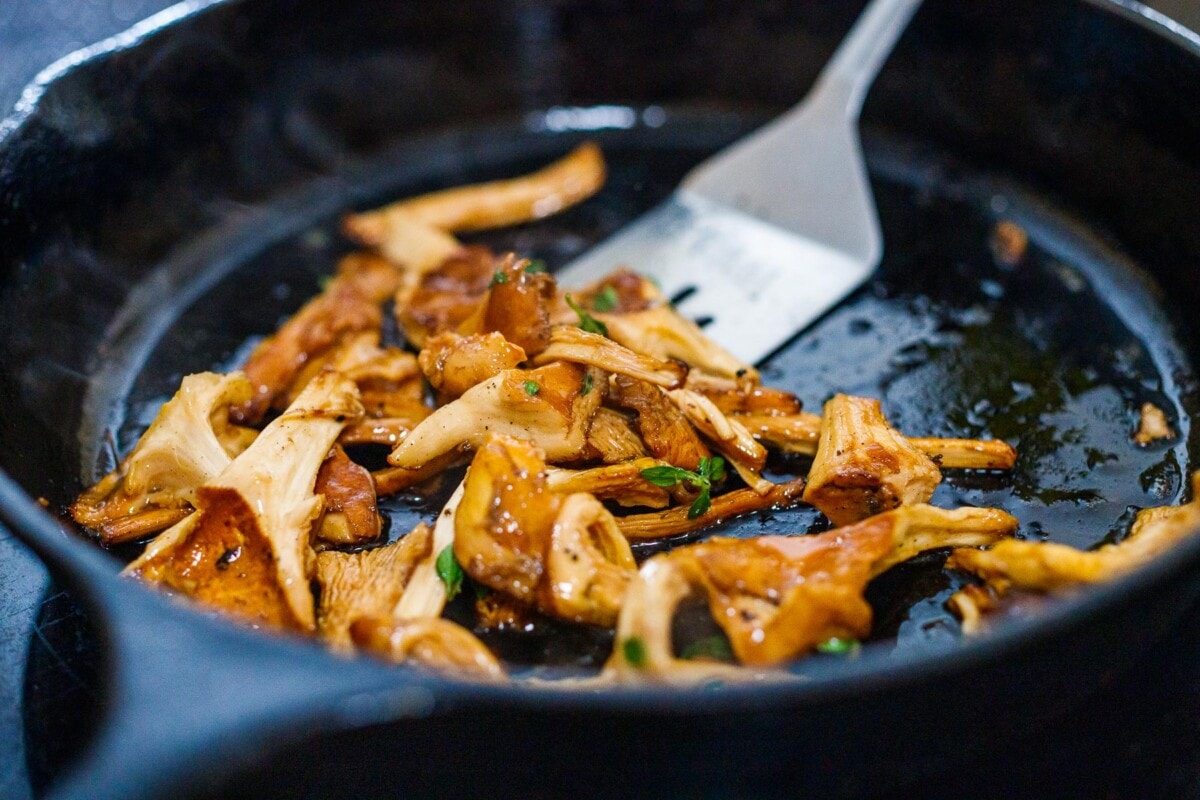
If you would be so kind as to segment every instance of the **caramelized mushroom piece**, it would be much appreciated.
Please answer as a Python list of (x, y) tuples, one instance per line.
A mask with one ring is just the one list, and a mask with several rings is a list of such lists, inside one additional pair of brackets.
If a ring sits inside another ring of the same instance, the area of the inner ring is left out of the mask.
[(532, 363), (538, 365), (560, 360), (593, 366), (609, 372), (670, 389), (682, 386), (687, 375), (687, 367), (682, 362), (661, 360), (636, 353), (603, 336), (585, 331), (573, 325), (558, 325), (551, 330), (549, 345)]
[(253, 440), (258, 432), (228, 423), (229, 409), (248, 401), (252, 393), (251, 385), (243, 374), (237, 372), (224, 376), (206, 372), (185, 377), (177, 393), (164, 404), (131, 453), (121, 463), (119, 467), (81, 495), (70, 505), (70, 513), (78, 523), (96, 529), (102, 542), (108, 545), (128, 541), (168, 528), (191, 513), (195, 489), (220, 474)]
[(503, 371), (514, 368), (526, 360), (526, 351), (508, 340), (499, 332), (463, 336), (450, 332), (427, 339), (418, 359), (421, 370), (443, 401), (453, 400), (474, 386), (491, 378)]
[(621, 463), (581, 470), (551, 468), (547, 472), (549, 486), (555, 491), (564, 494), (583, 492), (627, 507), (639, 506), (657, 509), (666, 508), (671, 497), (665, 489), (647, 481), (640, 473), (644, 470), (665, 464), (648, 456)]
[[(572, 297), (584, 308), (597, 312), (619, 314), (641, 311), (666, 304), (661, 292), (651, 280), (627, 268), (622, 267), (583, 289), (571, 292)], [(577, 315), (566, 303), (564, 298), (559, 298), (563, 301), (556, 306), (553, 316), (554, 323), (573, 324)]]
[(1027, 592), (1049, 593), (1112, 580), (1136, 569), (1200, 530), (1200, 472), (1193, 474), (1193, 500), (1185, 505), (1144, 509), (1138, 513), (1127, 537), (1118, 543), (1108, 544), (1092, 551), (1083, 551), (1058, 543), (1018, 540), (1001, 541), (989, 550), (955, 550), (947, 561), (947, 566), (972, 573), (985, 581), (985, 588), (970, 587), (951, 599), (950, 606), (960, 611), (968, 623), (980, 612), (991, 611), (1011, 589)]
[(637, 426), (648, 450), (657, 458), (670, 464), (690, 470), (695, 470), (703, 457), (710, 456), (709, 451), (683, 414), (660, 388), (647, 382), (621, 375), (613, 375), (609, 381), (609, 398), (619, 406), (630, 409), (637, 414)]
[(416, 348), (421, 348), (427, 338), (445, 331), (456, 331), (461, 324), (477, 313), (494, 275), (497, 257), (488, 249), (480, 246), (466, 246), (443, 262), (436, 268), (425, 273), (411, 286), (403, 286), (394, 299), (396, 318), (409, 343)]
[(378, 330), (382, 320), (381, 302), (399, 281), (399, 270), (381, 259), (356, 254), (343, 259), (335, 276), (318, 296), (308, 302), (273, 334), (258, 345), (242, 368), (254, 388), (251, 399), (233, 408), (231, 414), (234, 421), (243, 424), (257, 424), (272, 405), (283, 398), (307, 363), (351, 333)]
[(440, 408), (415, 428), (389, 456), (389, 464), (411, 469), (419, 467), (463, 445), (478, 447), (490, 434), (503, 433), (532, 440), (555, 461), (577, 459), (586, 452), (586, 434), (592, 417), (602, 398), (599, 391), (585, 391), (585, 370), (579, 366), (559, 362), (533, 370), (507, 370), (465, 392), (460, 398)]
[(670, 624), (681, 602), (698, 595), (706, 601), (714, 621), (722, 628), (739, 663), (767, 667), (801, 656), (831, 638), (862, 638), (870, 632), (872, 611), (862, 595), (869, 580), (894, 565), (927, 550), (969, 543), (986, 545), (1015, 531), (1016, 520), (998, 510), (963, 508), (951, 512), (918, 504), (875, 516), (857, 524), (810, 536), (768, 536), (751, 539), (716, 538), (658, 555), (646, 562), (627, 592), (618, 623), (616, 645), (606, 670), (621, 680), (681, 682), (730, 674), (728, 667), (683, 661), (673, 654)]
[(454, 554), (468, 575), (481, 584), (537, 608), (545, 614), (576, 622), (610, 626), (615, 621), (623, 591), (637, 568), (628, 545), (611, 515), (595, 498), (585, 494), (560, 495), (549, 488), (543, 455), (534, 444), (505, 436), (494, 436), (478, 450), (464, 483), (464, 494), (456, 515)]
[[(1005, 470), (1013, 468), (1017, 455), (1016, 450), (1004, 441), (949, 438), (906, 437), (909, 443), (932, 458), (942, 468), (981, 469), (994, 469)], [(816, 455), (820, 436), (821, 417), (814, 414), (802, 413), (783, 415), (754, 413), (750, 414), (738, 414), (734, 417), (757, 439), (772, 448), (787, 452), (809, 455)]]
[(668, 396), (693, 424), (733, 466), (743, 480), (759, 494), (765, 494), (771, 490), (773, 484), (759, 475), (766, 464), (766, 451), (737, 419), (728, 417), (706, 396), (693, 391), (682, 389), (668, 392)]
[(530, 262), (510, 253), (499, 260), (485, 296), (475, 313), (459, 324), (458, 332), (464, 334), (498, 332), (530, 356), (540, 354), (550, 342), (550, 307), (556, 296), (555, 280), (547, 273), (526, 271)]
[(314, 491), (317, 473), (345, 422), (363, 414), (354, 383), (336, 373), (326, 373), (313, 380), (293, 405), (264, 429), (255, 441), (217, 476), (196, 489), (196, 512), (161, 534), (126, 568), (125, 573), (258, 625), (311, 632), (315, 625), (309, 569), (314, 559), (309, 537), (324, 503)]
[(1175, 435), (1168, 422), (1164, 411), (1153, 403), (1145, 402), (1140, 408), (1138, 429), (1133, 438), (1136, 443), (1145, 446), (1160, 440), (1172, 439)]
[(432, 530), (424, 524), (420, 524), (405, 536), (382, 547), (351, 553), (327, 550), (316, 555), (315, 577), (321, 588), (317, 617), (319, 636), (335, 650), (346, 652), (353, 650), (349, 631), (351, 623), (360, 617), (389, 616), (402, 596), (417, 563), (426, 557), (431, 550)]
[(506, 676), (495, 656), (471, 632), (448, 620), (438, 618), (404, 619), (381, 616), (370, 616), (356, 619), (349, 628), (353, 643), (363, 650), (396, 664), (408, 664), (467, 679), (486, 681), (503, 681)]
[(435, 524), (431, 549), (415, 569), (404, 593), (393, 612), (394, 617), (405, 619), (434, 618), (440, 616), (449, 598), (446, 585), (438, 574), (437, 561), (442, 552), (454, 544), (457, 511), (464, 494), (464, 485), (460, 484), (439, 514)]
[[(620, 463), (647, 456), (647, 451), (645, 445), (629, 419), (622, 412), (602, 407), (596, 411), (587, 435), (588, 447), (606, 464)], [(597, 386), (602, 384), (596, 380)]]
[(602, 187), (605, 177), (605, 165), (599, 149), (594, 143), (587, 142), (579, 146), (564, 157), (537, 171), (520, 177), (447, 189), (400, 201), (373, 211), (350, 215), (344, 221), (344, 230), (364, 244), (379, 245), (387, 239), (395, 222), (416, 222), (445, 231), (455, 232), (481, 230), (529, 222), (555, 214), (590, 197)]
[(640, 354), (662, 360), (678, 359), (696, 369), (721, 377), (742, 379), (752, 383), (758, 383), (758, 372), (751, 366), (741, 361), (704, 335), (699, 327), (679, 314), (669, 306), (663, 305), (636, 312), (624, 313), (596, 313), (595, 318), (606, 325), (610, 339)]
[[(751, 414), (769, 416), (795, 415), (801, 413), (801, 403), (793, 393), (778, 389), (762, 386), (745, 378), (735, 379), (717, 377), (697, 371), (691, 371), (684, 388), (704, 396), (725, 414)], [(813, 420), (819, 422), (819, 417), (812, 415)]]
[(936, 464), (891, 427), (883, 416), (878, 400), (838, 394), (826, 403), (822, 418), (820, 438), (803, 499), (820, 510), (837, 525), (846, 525), (899, 506), (928, 502), (942, 476)]
[(351, 460), (340, 446), (335, 445), (318, 471), (314, 491), (324, 498), (323, 511), (317, 529), (317, 536), (326, 542), (344, 545), (362, 544), (376, 540), (382, 529), (382, 521), (377, 509), (375, 483), (369, 471)]
[(741, 489), (712, 497), (710, 508), (693, 518), (687, 506), (680, 506), (663, 511), (624, 516), (617, 519), (618, 526), (626, 537), (631, 540), (658, 539), (692, 532), (744, 514), (776, 508), (786, 508), (799, 504), (806, 484), (802, 477), (780, 484), (772, 484), (770, 490), (763, 494), (751, 489)]

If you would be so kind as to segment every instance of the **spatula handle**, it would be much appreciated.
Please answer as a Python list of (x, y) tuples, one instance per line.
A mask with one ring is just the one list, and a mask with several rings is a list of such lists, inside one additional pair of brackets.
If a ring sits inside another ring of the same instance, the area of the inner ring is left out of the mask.
[(922, 0), (873, 0), (866, 7), (821, 73), (808, 97), (810, 103), (836, 99), (842, 104), (847, 118), (857, 120), (867, 92)]

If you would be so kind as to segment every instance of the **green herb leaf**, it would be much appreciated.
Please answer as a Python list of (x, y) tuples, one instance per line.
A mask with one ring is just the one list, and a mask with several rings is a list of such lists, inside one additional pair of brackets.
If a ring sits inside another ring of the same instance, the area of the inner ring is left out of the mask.
[(335, 276), (331, 274), (321, 276), (318, 280), (318, 284), (321, 291), (327, 290), (332, 283)]
[(831, 637), (831, 638), (817, 645), (816, 649), (822, 653), (835, 655), (848, 656), (856, 655), (861, 648), (861, 644), (857, 639), (849, 638)]
[(586, 372), (582, 380), (581, 391), (581, 395), (588, 395), (593, 388), (594, 379), (591, 372)]
[(535, 380), (526, 380), (523, 385), (525, 392), (531, 396), (537, 395), (540, 390), (540, 386)]
[(619, 301), (619, 297), (614, 287), (610, 285), (606, 285), (603, 289), (594, 296), (592, 300), (592, 306), (595, 311), (600, 312), (605, 312), (610, 311), (617, 307)]
[(697, 659), (705, 659), (723, 661), (733, 661), (734, 655), (726, 637), (719, 635), (714, 635), (691, 643), (684, 648), (680, 654), (681, 658), (690, 660)]
[(455, 557), (452, 545), (447, 545), (439, 554), (435, 563), (436, 572), (439, 578), (445, 584), (447, 601), (454, 599), (461, 591), (464, 578), (464, 572)]
[(524, 270), (526, 274), (532, 274), (543, 273), (547, 271), (547, 267), (544, 261), (540, 259), (532, 259), (527, 264)]
[(608, 330), (605, 324), (597, 320), (584, 310), (567, 294), (565, 299), (570, 308), (575, 311), (579, 318), (579, 322), (578, 327), (587, 332), (608, 337)]
[(493, 287), (497, 285), (507, 283), (508, 281), (508, 276), (502, 271), (496, 270), (488, 287)]
[(668, 465), (661, 465), (641, 470), (639, 474), (644, 479), (657, 486), (668, 488), (675, 486), (680, 481), (695, 477), (694, 473), (684, 469)]
[(625, 660), (632, 666), (636, 668), (641, 668), (647, 665), (648, 657), (644, 643), (639, 637), (631, 637), (622, 641), (622, 652)]
[(703, 477), (714, 483), (722, 480), (725, 475), (725, 463), (723, 457), (718, 456), (714, 457), (702, 457), (698, 469), (699, 474)]
[(706, 513), (711, 508), (711, 489), (708, 485), (701, 489), (699, 494), (695, 500), (689, 508), (687, 515), (688, 519), (694, 519)]

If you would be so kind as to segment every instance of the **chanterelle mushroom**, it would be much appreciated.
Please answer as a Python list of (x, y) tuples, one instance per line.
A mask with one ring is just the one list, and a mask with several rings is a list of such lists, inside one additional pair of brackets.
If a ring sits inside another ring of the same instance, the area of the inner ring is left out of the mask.
[(803, 499), (823, 512), (834, 524), (845, 525), (900, 506), (928, 502), (941, 478), (941, 473), (932, 460), (893, 429), (882, 414), (878, 400), (837, 394), (825, 404), (817, 452), (810, 470)]
[(505, 678), (504, 671), (495, 657), (471, 632), (448, 620), (438, 618), (404, 619), (376, 616), (358, 618), (350, 626), (351, 636), (355, 645), (365, 651), (397, 664), (409, 664), (476, 680), (499, 681)]
[(463, 498), (457, 509), (454, 550), (457, 560), (474, 580), (553, 616), (572, 621), (611, 626), (616, 619), (622, 595), (636, 568), (628, 543), (620, 533), (611, 514), (591, 495), (579, 493), (563, 496), (549, 488), (543, 455), (534, 444), (505, 436), (494, 436), (478, 450), (465, 481)]
[[(1151, 508), (1139, 512), (1125, 540), (1086, 552), (1059, 543), (1019, 540), (1001, 541), (989, 550), (960, 549), (951, 554), (946, 565), (972, 573), (985, 581), (985, 590), (990, 596), (979, 596), (978, 587), (968, 587), (950, 599), (949, 605), (972, 623), (977, 622), (973, 610), (990, 611), (991, 603), (1014, 589), (1031, 592), (1055, 592), (1082, 585), (1109, 581), (1136, 569), (1200, 530), (1200, 471), (1193, 475), (1193, 500), (1185, 505)], [(986, 608), (974, 609), (981, 602)]]
[(215, 477), (252, 442), (257, 432), (228, 423), (228, 409), (250, 400), (252, 386), (241, 372), (225, 375), (202, 373), (185, 377), (177, 393), (162, 407), (135, 447), (118, 468), (80, 496), (69, 509), (78, 523), (97, 529), (103, 543), (114, 544), (165, 529), (190, 513), (196, 488)]
[(418, 359), (422, 371), (442, 400), (453, 400), (475, 386), (508, 369), (513, 369), (527, 359), (523, 349), (507, 340), (500, 332), (493, 332), (464, 336), (451, 332), (439, 334), (426, 340)]
[(401, 598), (417, 563), (430, 553), (432, 542), (432, 531), (427, 525), (421, 524), (396, 541), (382, 547), (353, 553), (326, 551), (317, 554), (315, 576), (321, 587), (320, 601), (317, 613), (320, 637), (336, 650), (351, 651), (350, 625), (356, 618), (391, 615)]
[(832, 637), (859, 638), (870, 632), (872, 611), (862, 595), (868, 581), (890, 567), (925, 550), (968, 544), (988, 544), (1016, 530), (1016, 520), (1000, 510), (966, 508), (950, 511), (919, 505), (905, 507), (821, 534), (802, 536), (767, 536), (751, 539), (715, 538), (650, 558), (626, 593), (617, 628), (617, 641), (607, 669), (622, 680), (689, 681), (713, 672), (676, 658), (672, 648), (671, 621), (679, 604), (695, 594), (705, 598), (714, 621), (722, 628), (739, 663), (769, 666), (800, 656)]
[(354, 383), (334, 372), (318, 376), (286, 411), (264, 429), (257, 439), (219, 474), (196, 490), (196, 512), (160, 535), (126, 569), (126, 573), (260, 625), (311, 632), (315, 627), (313, 598), (309, 583), (313, 552), (309, 543), (311, 530), (322, 509), (322, 497), (313, 493), (317, 472), (345, 423), (363, 414)]
[(388, 461), (394, 466), (416, 468), (462, 445), (477, 447), (493, 433), (502, 433), (534, 441), (554, 461), (579, 458), (587, 449), (586, 435), (591, 418), (602, 399), (602, 393), (585, 383), (586, 369), (576, 365), (559, 362), (533, 370), (505, 370), (492, 378), (471, 388), (456, 400), (440, 408), (418, 425), (390, 455)]

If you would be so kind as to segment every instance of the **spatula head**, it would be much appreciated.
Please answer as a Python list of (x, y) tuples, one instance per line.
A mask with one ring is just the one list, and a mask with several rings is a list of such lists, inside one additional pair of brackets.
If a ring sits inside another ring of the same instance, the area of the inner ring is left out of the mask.
[(580, 287), (624, 266), (655, 279), (668, 298), (677, 298), (678, 311), (701, 324), (706, 334), (744, 361), (756, 364), (832, 307), (865, 280), (876, 267), (812, 240), (804, 238), (713, 200), (680, 190), (654, 209), (557, 272), (559, 284), (568, 289)]

